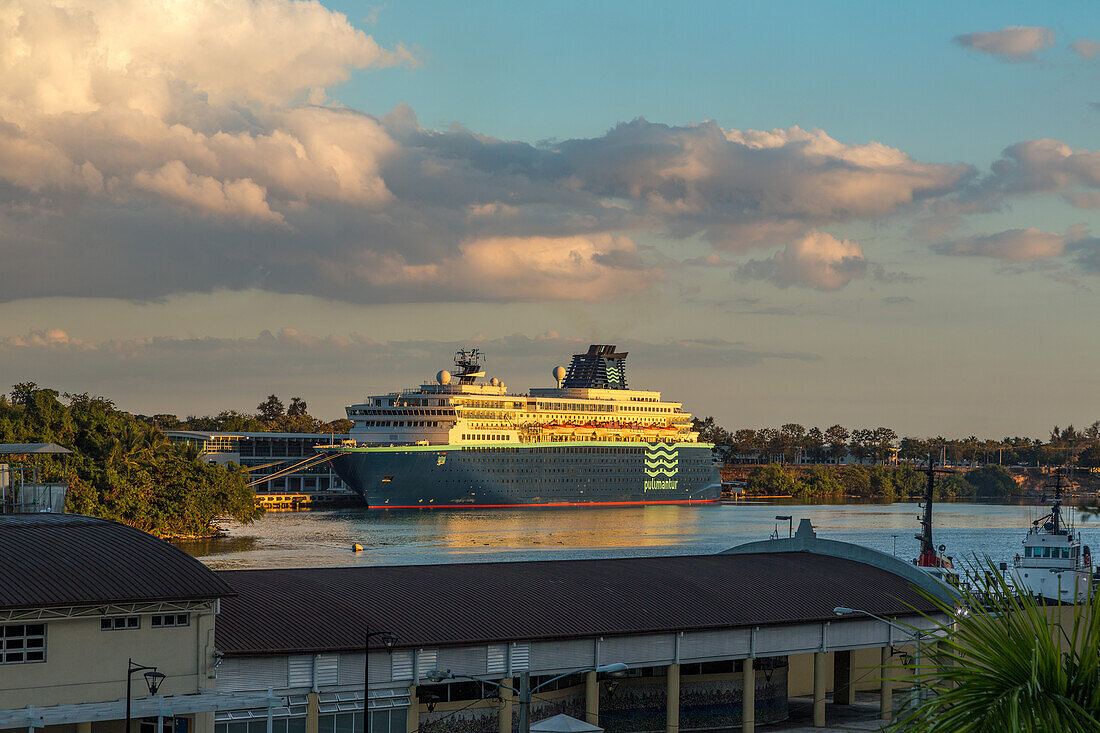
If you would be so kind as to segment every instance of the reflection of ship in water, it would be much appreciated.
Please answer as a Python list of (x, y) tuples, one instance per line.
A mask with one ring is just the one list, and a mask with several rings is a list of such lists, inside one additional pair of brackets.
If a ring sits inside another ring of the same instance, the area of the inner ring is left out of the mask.
[(720, 479), (709, 443), (701, 443), (680, 403), (662, 400), (660, 392), (627, 388), (626, 354), (609, 345), (592, 345), (586, 353), (574, 355), (568, 369), (554, 368), (555, 388), (532, 388), (528, 394), (513, 394), (495, 377), (486, 382), (479, 350), (461, 351), (455, 357), (456, 372), (439, 371), (434, 382), (398, 392), (376, 395), (346, 409), (354, 426), (344, 446), (317, 447), (322, 452), (335, 454), (332, 468), (372, 506), (382, 508), (533, 506), (707, 502), (719, 499)]
[(1014, 583), (1018, 589), (1045, 600), (1066, 603), (1087, 602), (1091, 591), (1092, 573), (1091, 553), (1088, 545), (1082, 545), (1082, 539), (1070, 520), (1064, 518), (1062, 505), (1063, 475), (1059, 470), (1052, 486), (1052, 501), (1049, 514), (1033, 521), (1023, 542), (1023, 555), (1016, 554)]

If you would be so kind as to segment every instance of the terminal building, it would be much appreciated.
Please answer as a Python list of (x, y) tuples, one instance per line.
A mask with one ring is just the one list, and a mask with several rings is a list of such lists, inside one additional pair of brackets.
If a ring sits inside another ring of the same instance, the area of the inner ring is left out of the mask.
[(203, 460), (222, 464), (234, 462), (249, 470), (250, 481), (261, 481), (253, 487), (257, 494), (267, 498), (262, 504), (270, 508), (292, 497), (299, 497), (303, 500), (293, 504), (317, 504), (352, 501), (357, 497), (331, 468), (330, 462), (320, 462), (315, 465), (304, 463), (317, 455), (313, 446), (335, 443), (348, 439), (348, 434), (313, 433), (164, 431), (168, 440), (175, 443), (190, 443), (197, 447)]
[[(168, 674), (154, 695), (134, 676), (135, 717), (173, 733), (358, 733), (367, 714), (371, 733), (438, 731), (505, 733), (515, 730), (520, 703), (514, 691), (532, 688), (531, 721), (564, 714), (612, 733), (740, 729), (747, 732), (791, 715), (791, 700), (806, 695), (812, 702), (812, 725), (824, 726), (833, 711), (873, 694), (883, 718), (894, 711), (894, 685), (915, 639), (882, 619), (928, 628), (934, 607), (921, 590), (947, 598), (945, 589), (912, 565), (884, 553), (818, 538), (806, 519), (793, 537), (757, 542), (712, 555), (401, 566), (212, 571), (167, 544), (122, 525), (84, 517), (28, 515), (0, 518), (0, 626), (3, 639), (16, 641), (0, 661), (0, 728), (50, 728), (60, 733), (120, 733), (127, 658)], [(598, 671), (609, 664), (628, 668), (615, 677)]]

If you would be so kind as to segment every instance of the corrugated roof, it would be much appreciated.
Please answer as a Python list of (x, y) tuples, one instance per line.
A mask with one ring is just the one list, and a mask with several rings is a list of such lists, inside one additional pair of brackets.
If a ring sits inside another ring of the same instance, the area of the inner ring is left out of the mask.
[(208, 599), (232, 594), (231, 589), (213, 572), (201, 563), (170, 544), (137, 529), (111, 521), (78, 515), (52, 514), (17, 514), (0, 516), (0, 608), (16, 608), (140, 601)]
[(71, 454), (72, 451), (54, 443), (20, 443), (16, 444), (0, 444), (0, 454)]
[(507, 641), (649, 633), (708, 628), (729, 628), (833, 620), (833, 608), (843, 605), (885, 615), (911, 613), (913, 607), (932, 609), (906, 580), (885, 570), (854, 561), (802, 552), (407, 566), (223, 571), (218, 573), (238, 595), (223, 602), (216, 628), (216, 646), (225, 654), (261, 654), (361, 650), (365, 626), (397, 633), (399, 647), (443, 646)]

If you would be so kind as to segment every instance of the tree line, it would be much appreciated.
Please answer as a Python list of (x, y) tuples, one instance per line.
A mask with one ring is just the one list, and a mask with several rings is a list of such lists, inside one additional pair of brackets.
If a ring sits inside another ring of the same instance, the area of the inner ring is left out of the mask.
[(730, 431), (717, 424), (713, 417), (692, 420), (701, 440), (711, 443), (726, 462), (769, 462), (774, 458), (777, 462), (790, 464), (840, 462), (849, 456), (859, 463), (885, 464), (895, 450), (901, 461), (923, 461), (931, 454), (944, 457), (948, 463), (1048, 466), (1076, 465), (1083, 467), (1100, 467), (1100, 420), (1080, 431), (1071, 425), (1065, 428), (1053, 427), (1047, 440), (1007, 436), (1001, 439), (926, 437), (901, 437), (889, 427), (851, 428), (835, 425), (823, 430), (817, 427), (807, 429), (800, 424), (789, 423), (776, 428), (743, 428)]
[(56, 443), (74, 452), (69, 456), (35, 456), (31, 459), (39, 468), (43, 481), (69, 483), (66, 511), (115, 520), (161, 536), (206, 536), (215, 531), (214, 519), (228, 516), (249, 523), (263, 513), (256, 505), (254, 492), (247, 486), (247, 473), (234, 464), (223, 466), (202, 462), (194, 445), (170, 443), (161, 431), (117, 408), (110, 399), (83, 394), (60, 393), (28, 382), (13, 386), (11, 397), (0, 395), (0, 443)]
[[(888, 503), (922, 496), (926, 489), (927, 475), (911, 464), (892, 466), (854, 464), (842, 466), (817, 465), (794, 467), (771, 463), (754, 468), (749, 474), (745, 489), (749, 496), (788, 496), (797, 500), (811, 502), (852, 497)], [(1017, 484), (1005, 468), (993, 464), (971, 469), (962, 474), (937, 475), (935, 479), (933, 495), (936, 500), (1010, 497), (1018, 493)]]
[(182, 419), (173, 414), (137, 415), (138, 419), (150, 426), (160, 430), (185, 430), (219, 432), (276, 432), (299, 433), (326, 433), (347, 434), (354, 424), (346, 418), (325, 422), (308, 414), (308, 404), (301, 397), (294, 397), (286, 404), (276, 395), (272, 394), (258, 404), (256, 413), (247, 413), (234, 410), (226, 410), (212, 416), (188, 416)]

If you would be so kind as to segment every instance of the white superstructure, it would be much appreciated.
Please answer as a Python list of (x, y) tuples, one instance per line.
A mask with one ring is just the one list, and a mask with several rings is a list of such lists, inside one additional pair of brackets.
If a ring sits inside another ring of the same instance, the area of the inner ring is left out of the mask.
[(434, 381), (411, 389), (368, 397), (364, 402), (346, 407), (348, 417), (354, 424), (349, 437), (361, 445), (495, 445), (594, 441), (619, 443), (696, 442), (699, 434), (692, 429), (692, 415), (684, 411), (681, 403), (662, 400), (660, 391), (626, 389), (622, 363), (627, 355), (614, 352), (614, 346), (593, 345), (587, 354), (577, 355), (568, 371), (558, 366), (553, 373), (559, 387), (531, 389), (528, 394), (511, 393), (497, 378), (481, 383), (480, 355), (476, 350), (459, 352), (455, 359), (458, 370), (455, 375), (441, 370)]
[(1063, 520), (1061, 502), (1061, 479), (1059, 475), (1050, 514), (1034, 521), (1023, 542), (1023, 552), (1015, 557), (1015, 581), (1020, 590), (1049, 601), (1075, 603), (1087, 601), (1091, 592), (1092, 566), (1089, 548), (1082, 545), (1081, 537), (1072, 524)]

